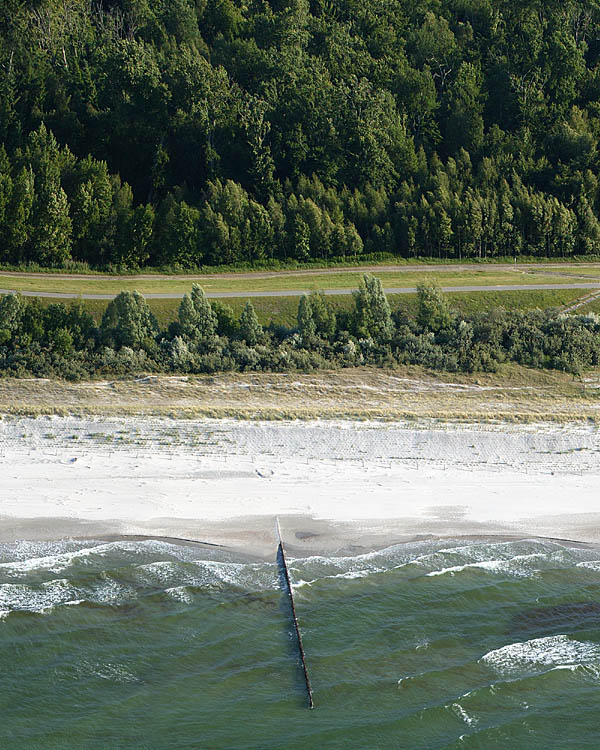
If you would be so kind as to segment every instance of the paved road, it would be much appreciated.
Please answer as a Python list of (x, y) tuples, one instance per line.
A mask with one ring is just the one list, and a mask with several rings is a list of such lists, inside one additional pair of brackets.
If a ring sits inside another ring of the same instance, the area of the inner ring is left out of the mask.
[(439, 264), (400, 264), (353, 266), (339, 266), (327, 268), (308, 268), (291, 270), (269, 271), (231, 272), (208, 274), (148, 274), (128, 275), (49, 273), (10, 271), (0, 271), (2, 277), (55, 279), (66, 280), (150, 280), (205, 281), (217, 279), (261, 279), (288, 276), (320, 275), (348, 273), (407, 272), (441, 272), (474, 271), (507, 271), (549, 274), (565, 274), (584, 277), (577, 269), (600, 269), (600, 263), (595, 262), (559, 263), (550, 264), (540, 263), (483, 263)]
[[(502, 291), (536, 291), (570, 289), (600, 289), (600, 279), (594, 283), (542, 284), (498, 285), (441, 286), (442, 292), (479, 292)], [(311, 290), (300, 290), (263, 291), (209, 292), (205, 295), (209, 298), (247, 298), (270, 297), (295, 297), (310, 293)], [(110, 300), (114, 298), (116, 294), (84, 294), (57, 292), (21, 291), (22, 296), (63, 299)], [(147, 299), (181, 299), (184, 293), (150, 293), (142, 295)], [(385, 294), (413, 294), (417, 291), (416, 287), (401, 287), (397, 288), (384, 288)], [(341, 289), (319, 290), (326, 295), (347, 295), (356, 290), (352, 288)], [(5, 289), (0, 289), (0, 294), (14, 294), (17, 290)]]

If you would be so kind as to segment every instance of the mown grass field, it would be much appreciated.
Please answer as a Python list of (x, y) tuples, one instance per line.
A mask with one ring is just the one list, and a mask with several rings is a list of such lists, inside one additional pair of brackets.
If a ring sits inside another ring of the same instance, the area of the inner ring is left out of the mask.
[[(585, 272), (574, 267), (556, 269), (538, 268), (540, 269), (490, 270), (485, 268), (469, 270), (404, 270), (375, 272), (386, 288), (401, 288), (414, 287), (420, 283), (437, 283), (443, 286), (481, 286), (545, 284), (567, 284), (586, 280), (579, 277)], [(109, 277), (71, 278), (33, 275), (19, 276), (0, 275), (0, 288), (26, 292), (89, 294), (117, 294), (123, 290), (136, 290), (144, 294), (183, 294), (191, 289), (193, 281), (176, 277), (150, 278)], [(300, 275), (282, 272), (266, 277), (262, 275), (247, 275), (235, 277), (204, 277), (197, 280), (206, 292), (217, 293), (223, 292), (244, 293), (356, 288), (362, 276), (362, 270), (304, 274)], [(589, 274), (600, 279), (600, 272), (592, 269)]]

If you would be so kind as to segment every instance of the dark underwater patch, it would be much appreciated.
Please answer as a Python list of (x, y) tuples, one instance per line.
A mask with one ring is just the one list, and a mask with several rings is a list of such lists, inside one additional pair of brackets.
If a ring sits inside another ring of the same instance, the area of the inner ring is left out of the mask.
[(535, 608), (525, 610), (512, 618), (509, 629), (509, 633), (527, 636), (535, 635), (536, 637), (598, 627), (600, 629), (600, 602), (589, 601), (587, 602), (575, 602)]

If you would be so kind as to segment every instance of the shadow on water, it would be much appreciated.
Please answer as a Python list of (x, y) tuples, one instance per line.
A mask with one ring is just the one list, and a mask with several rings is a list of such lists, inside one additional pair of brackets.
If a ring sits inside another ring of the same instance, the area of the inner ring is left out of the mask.
[(295, 693), (302, 698), (303, 703), (306, 704), (307, 696), (307, 686), (303, 668), (301, 652), (296, 632), (291, 599), (286, 572), (285, 563), (281, 547), (279, 545), (277, 551), (278, 580), (282, 595), (280, 598), (280, 610), (287, 624), (287, 647), (290, 658), (294, 660), (296, 665), (294, 673), (293, 688)]
[(529, 609), (523, 611), (513, 617), (509, 627), (509, 632), (513, 635), (518, 635), (522, 637), (538, 637), (577, 631), (581, 629), (600, 628), (600, 603), (595, 601), (575, 602)]

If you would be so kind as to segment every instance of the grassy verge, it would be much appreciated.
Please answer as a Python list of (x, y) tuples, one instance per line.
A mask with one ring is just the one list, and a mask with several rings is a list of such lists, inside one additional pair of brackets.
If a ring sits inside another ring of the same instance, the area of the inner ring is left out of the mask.
[[(0, 276), (0, 288), (31, 292), (85, 294), (117, 294), (123, 290), (136, 290), (144, 294), (170, 293), (181, 294), (190, 291), (193, 281), (173, 278), (154, 279), (102, 278), (53, 278)], [(443, 286), (469, 286), (526, 285), (534, 283), (569, 284), (580, 279), (572, 275), (546, 274), (540, 271), (533, 274), (520, 271), (491, 271), (483, 269), (470, 270), (446, 270), (442, 272), (408, 271), (382, 271), (377, 273), (385, 288), (399, 288), (414, 287), (420, 283), (438, 283)], [(209, 278), (201, 280), (201, 284), (207, 293), (234, 292), (243, 293), (356, 288), (363, 274), (359, 271), (296, 276), (282, 273), (266, 278)]]
[(425, 419), (499, 422), (574, 421), (600, 422), (600, 370), (587, 373), (583, 382), (561, 372), (533, 370), (515, 365), (505, 365), (499, 373), (473, 375), (436, 373), (414, 366), (391, 369), (361, 368), (310, 373), (250, 373), (187, 377), (154, 376), (72, 384), (61, 381), (0, 379), (0, 414), (48, 414), (169, 416), (174, 418), (199, 417), (231, 417), (247, 419), (338, 418), (392, 420)]
[(47, 268), (34, 263), (16, 265), (0, 264), (0, 272), (7, 271), (30, 273), (54, 274), (119, 275), (125, 277), (139, 274), (160, 275), (181, 275), (198, 274), (207, 275), (225, 273), (243, 273), (263, 271), (303, 270), (381, 265), (414, 266), (428, 265), (433, 267), (443, 265), (463, 265), (468, 264), (486, 266), (501, 264), (520, 265), (527, 264), (542, 265), (579, 265), (600, 262), (600, 255), (590, 255), (548, 258), (533, 256), (518, 256), (516, 264), (514, 255), (483, 258), (472, 257), (464, 258), (437, 258), (421, 256), (406, 258), (389, 253), (373, 253), (351, 258), (315, 259), (304, 263), (293, 259), (281, 260), (266, 260), (214, 266), (201, 265), (189, 268), (168, 266), (136, 268), (112, 267), (100, 269), (94, 268), (83, 262), (72, 261), (64, 267), (54, 268)]
[[(447, 295), (452, 306), (463, 313), (471, 314), (501, 307), (508, 309), (544, 309), (563, 306), (572, 303), (585, 294), (585, 290), (564, 289), (558, 290), (530, 291), (531, 290), (451, 293)], [(261, 323), (266, 326), (271, 322), (290, 327), (295, 326), (299, 297), (294, 296), (267, 298), (263, 297), (233, 298), (221, 300), (233, 309), (235, 314), (239, 316), (247, 300), (251, 299)], [(180, 299), (156, 299), (147, 301), (162, 328), (166, 327), (171, 321), (176, 320)], [(412, 294), (388, 295), (393, 310), (402, 305), (411, 315), (416, 312), (417, 296)], [(108, 302), (104, 300), (84, 300), (85, 307), (90, 311), (96, 321), (100, 321)], [(353, 298), (349, 295), (328, 297), (335, 310), (349, 310), (353, 304)], [(39, 298), (40, 303), (44, 305), (66, 301), (49, 298)], [(600, 313), (600, 301), (596, 301), (594, 309)]]

